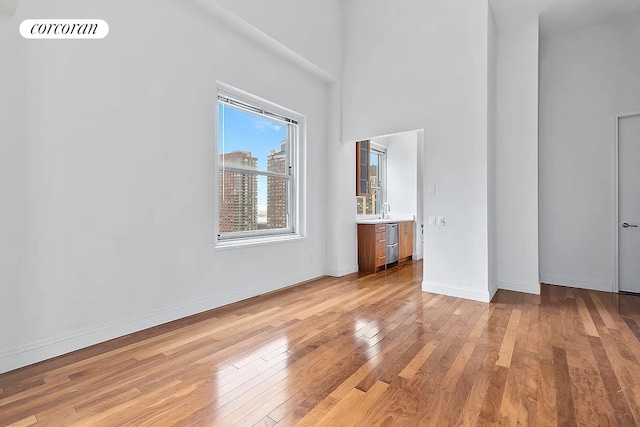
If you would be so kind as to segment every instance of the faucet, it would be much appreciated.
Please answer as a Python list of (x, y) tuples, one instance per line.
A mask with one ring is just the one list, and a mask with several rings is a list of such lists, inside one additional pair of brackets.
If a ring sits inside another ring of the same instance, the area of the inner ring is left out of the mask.
[(381, 219), (387, 219), (390, 211), (390, 205), (388, 202), (384, 202), (381, 209)]

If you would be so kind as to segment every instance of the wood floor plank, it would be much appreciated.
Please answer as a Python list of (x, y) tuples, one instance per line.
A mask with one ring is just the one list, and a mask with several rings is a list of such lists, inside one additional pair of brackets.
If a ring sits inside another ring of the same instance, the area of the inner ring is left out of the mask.
[(511, 317), (508, 324), (507, 329), (499, 354), (499, 358), (496, 364), (503, 367), (509, 368), (510, 364), (518, 328), (519, 326), (522, 311), (515, 309), (512, 312)]
[(509, 369), (507, 375), (504, 392), (500, 409), (500, 420), (501, 424), (510, 425), (517, 425), (519, 415), (527, 404), (523, 396), (523, 390), (526, 386), (526, 366), (525, 366), (528, 337), (529, 335), (529, 312), (514, 309), (514, 313), (519, 312), (517, 321), (518, 325), (514, 340), (513, 347), (508, 365)]
[(573, 394), (567, 361), (566, 352), (564, 348), (553, 347), (554, 359), (554, 366), (556, 382), (556, 402), (558, 414), (558, 424), (565, 426), (577, 426)]
[(339, 424), (352, 411), (353, 407), (357, 405), (358, 402), (362, 400), (366, 393), (358, 389), (352, 389), (341, 401), (330, 410), (319, 420), (317, 425), (330, 425)]
[[(341, 400), (335, 398), (331, 396), (327, 397), (310, 411), (301, 419), (296, 423), (297, 426), (304, 427), (312, 427), (318, 425), (320, 420), (334, 407), (338, 404)], [(283, 415), (278, 417), (280, 422), (290, 411), (286, 411)], [(348, 393), (347, 392), (343, 398), (344, 399)], [(353, 390), (353, 387), (349, 391)], [(282, 423), (281, 425), (286, 424)]]
[(8, 425), (11, 427), (27, 427), (35, 425), (38, 421), (37, 417), (33, 415)]
[(321, 425), (564, 425), (640, 425), (640, 297), (544, 285), (539, 296), (500, 290), (490, 304), (421, 292), (422, 262), (408, 262), (372, 275), (356, 274), (341, 278), (322, 278), (126, 336), (0, 376), (0, 426), (15, 425), (249, 425), (262, 426)]
[[(506, 328), (511, 314), (500, 307), (493, 310), (487, 322), (487, 326), (484, 342), (486, 346), (482, 360), (475, 372), (471, 387), (465, 405), (459, 411), (457, 419), (460, 420), (454, 425), (475, 425), (478, 423), (484, 403), (487, 391), (490, 386), (490, 382), (499, 356), (499, 352)], [(455, 418), (451, 413), (450, 418)]]
[(614, 415), (619, 425), (633, 425), (640, 420), (634, 420), (633, 416), (626, 399), (624, 392), (616, 375), (611, 365), (611, 362), (602, 344), (602, 341), (592, 336), (590, 340), (591, 349), (598, 364), (598, 368), (606, 390), (609, 402), (614, 409)]
[(587, 334), (595, 337), (599, 337), (599, 334), (583, 298), (577, 298), (576, 301), (582, 320), (584, 328)]
[(342, 417), (336, 422), (341, 426), (354, 426), (358, 424), (362, 418), (367, 416), (371, 408), (378, 404), (381, 397), (386, 391), (389, 386), (386, 382), (378, 381), (366, 392), (364, 396), (360, 397), (346, 413), (342, 414)]
[(592, 300), (606, 327), (610, 329), (619, 329), (616, 323), (606, 308), (604, 304), (600, 298), (597, 292), (591, 292), (590, 295)]

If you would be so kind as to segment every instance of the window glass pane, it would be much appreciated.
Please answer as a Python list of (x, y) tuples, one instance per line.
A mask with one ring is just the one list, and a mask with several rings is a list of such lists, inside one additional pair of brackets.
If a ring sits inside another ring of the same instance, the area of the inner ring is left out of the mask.
[(288, 228), (287, 205), (288, 201), (289, 179), (238, 172), (220, 171), (220, 220), (219, 229), (221, 233), (258, 230), (267, 230)]
[(259, 228), (270, 229), (280, 229), (288, 227), (287, 208), (287, 200), (289, 180), (284, 178), (274, 177), (266, 177), (267, 199), (265, 223), (259, 224)]
[(219, 108), (219, 142), (220, 164), (221, 168), (230, 167), (264, 171), (271, 170), (277, 172), (286, 173), (285, 167), (279, 167), (275, 170), (270, 169), (270, 157), (276, 154), (278, 159), (283, 159), (282, 166), (286, 163), (288, 143), (287, 143), (288, 125), (278, 121), (254, 114), (220, 103)]
[(258, 229), (258, 176), (252, 174), (224, 171), (220, 171), (220, 202), (219, 231), (223, 233), (227, 232), (246, 231)]
[(372, 150), (370, 157), (369, 170), (369, 192), (368, 196), (357, 196), (357, 214), (362, 215), (376, 215), (380, 213), (382, 202), (382, 188), (383, 182), (381, 179), (381, 163), (385, 157)]

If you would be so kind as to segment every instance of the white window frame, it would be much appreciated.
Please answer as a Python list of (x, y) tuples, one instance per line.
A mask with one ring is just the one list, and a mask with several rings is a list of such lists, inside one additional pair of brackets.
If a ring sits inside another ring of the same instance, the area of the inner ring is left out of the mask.
[[(305, 145), (305, 116), (269, 101), (221, 82), (216, 82), (215, 146), (214, 150), (215, 174), (215, 206), (214, 221), (215, 241), (214, 248), (220, 249), (298, 240), (304, 238), (303, 229), (303, 222), (301, 218), (303, 195), (301, 185), (303, 174), (303, 156)], [(288, 131), (287, 140), (287, 153), (288, 173), (284, 174), (260, 170), (256, 171), (226, 166), (223, 170), (267, 177), (271, 176), (288, 179), (287, 222), (287, 228), (266, 230), (256, 230), (220, 233), (220, 172), (223, 167), (220, 163), (219, 118), (219, 110), (222, 102), (234, 108), (246, 111), (271, 120), (280, 122), (287, 126)]]

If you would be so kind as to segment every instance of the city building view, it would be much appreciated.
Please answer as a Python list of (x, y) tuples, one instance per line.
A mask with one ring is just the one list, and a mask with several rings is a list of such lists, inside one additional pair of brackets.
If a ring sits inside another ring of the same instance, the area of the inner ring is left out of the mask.
[[(248, 231), (258, 229), (258, 177), (254, 174), (225, 171), (221, 170), (219, 183), (220, 195), (220, 232)], [(257, 169), (258, 159), (254, 157), (247, 151), (233, 151), (220, 155), (220, 163), (226, 166), (240, 167), (244, 169)]]
[(356, 196), (357, 210), (357, 215), (373, 215), (378, 214), (377, 210), (378, 200), (378, 189), (379, 185), (378, 178), (378, 164), (373, 164), (369, 166), (370, 171), (369, 174), (369, 194), (366, 196)]
[[(287, 199), (287, 180), (283, 178), (273, 177), (267, 177), (267, 229), (287, 228), (287, 209), (286, 205)], [(273, 148), (267, 158), (267, 170), (272, 172), (285, 173), (287, 165), (286, 145), (286, 141), (282, 141), (280, 145), (280, 151), (276, 152)]]
[[(259, 176), (253, 173), (245, 173), (220, 170), (219, 190), (220, 194), (220, 222), (219, 229), (221, 233), (230, 232), (285, 228), (287, 227), (287, 180), (283, 178)], [(220, 155), (220, 163), (228, 167), (258, 170), (258, 157), (253, 157), (250, 151), (235, 150)], [(267, 171), (282, 173), (286, 173), (286, 141), (281, 141), (279, 152), (272, 148), (267, 157)], [(266, 209), (259, 207), (259, 195), (266, 192)]]

